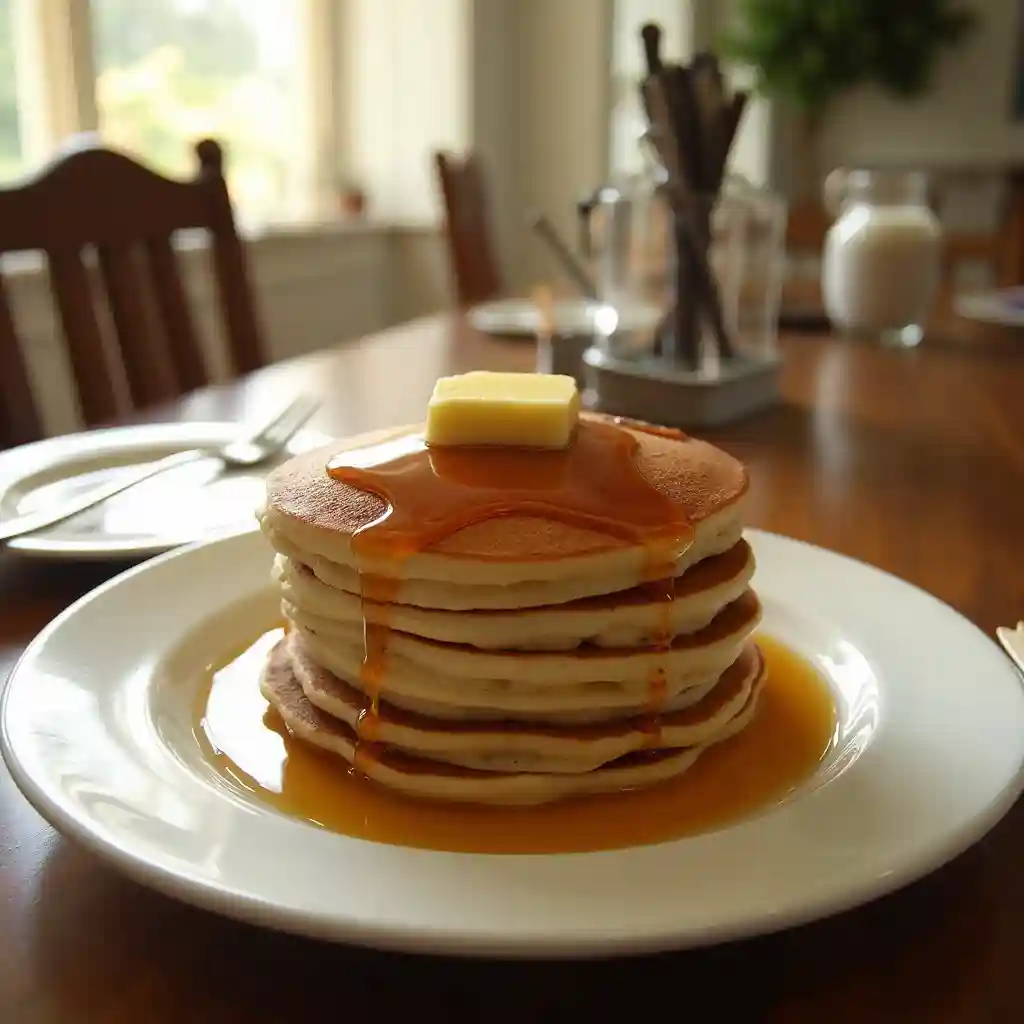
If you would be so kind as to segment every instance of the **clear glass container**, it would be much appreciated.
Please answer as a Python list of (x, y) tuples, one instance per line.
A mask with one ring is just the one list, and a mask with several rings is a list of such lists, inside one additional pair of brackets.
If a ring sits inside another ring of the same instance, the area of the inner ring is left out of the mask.
[[(676, 296), (676, 259), (673, 215), (667, 197), (664, 173), (653, 161), (649, 173), (633, 181), (631, 191), (602, 189), (596, 194), (590, 222), (601, 227), (590, 238), (601, 306), (595, 314), (595, 345), (614, 359), (661, 363), (666, 369), (680, 370), (680, 354), (660, 326), (670, 322)], [(728, 176), (718, 196), (702, 200), (711, 204), (708, 264), (715, 283), (723, 327), (739, 360), (762, 362), (776, 360), (777, 324), (785, 261), (784, 240), (787, 206), (777, 195), (738, 176)], [(702, 317), (699, 327), (699, 375), (712, 378), (721, 372), (722, 360), (711, 326)], [(685, 295), (683, 305), (695, 303), (692, 295)]]
[(599, 304), (594, 316), (595, 332), (606, 343), (614, 337), (625, 343), (631, 335), (651, 331), (660, 315), (669, 269), (668, 253), (670, 249), (670, 213), (665, 192), (666, 173), (652, 157), (644, 136), (639, 143), (645, 156), (642, 169), (599, 188), (577, 206), (580, 228), (579, 249), (589, 263), (594, 279)]
[(920, 342), (939, 287), (942, 229), (928, 202), (928, 182), (924, 173), (909, 171), (878, 171), (837, 169), (825, 181), (825, 206), (836, 218), (827, 235), (822, 265), (822, 291), (826, 314), (841, 332), (898, 347), (912, 347)]
[(738, 356), (754, 361), (771, 361), (777, 358), (778, 319), (785, 268), (785, 234), (787, 211), (786, 202), (769, 190), (755, 186), (743, 177), (732, 175), (725, 180), (712, 217), (711, 263), (720, 291), (725, 327)]

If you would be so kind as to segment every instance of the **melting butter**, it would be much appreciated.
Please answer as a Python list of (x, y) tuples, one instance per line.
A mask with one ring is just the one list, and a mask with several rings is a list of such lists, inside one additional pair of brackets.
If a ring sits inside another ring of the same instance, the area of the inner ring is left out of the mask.
[(502, 373), (487, 371), (475, 371), (461, 375), (439, 378), (428, 406), (426, 441), (429, 446), (497, 446), (548, 449), (565, 449), (570, 443), (577, 423), (580, 402), (575, 380), (570, 376), (532, 373)]

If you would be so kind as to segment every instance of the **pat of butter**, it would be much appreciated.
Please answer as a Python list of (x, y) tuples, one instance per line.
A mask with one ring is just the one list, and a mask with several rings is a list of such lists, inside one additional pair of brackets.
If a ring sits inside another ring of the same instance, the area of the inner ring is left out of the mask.
[(568, 448), (578, 419), (579, 396), (574, 379), (570, 376), (532, 373), (502, 373), (487, 371), (474, 371), (462, 375), (440, 378), (437, 382), (428, 407), (426, 442), (432, 446), (500, 446), (551, 449)]

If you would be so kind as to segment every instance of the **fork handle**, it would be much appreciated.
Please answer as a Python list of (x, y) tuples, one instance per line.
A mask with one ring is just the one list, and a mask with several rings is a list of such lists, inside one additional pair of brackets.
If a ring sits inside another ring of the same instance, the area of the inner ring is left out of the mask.
[(210, 456), (211, 453), (196, 449), (176, 453), (143, 465), (134, 471), (118, 475), (113, 481), (51, 508), (0, 521), (0, 543), (29, 534), (67, 519), (99, 504), (121, 493), (142, 482), (165, 472)]

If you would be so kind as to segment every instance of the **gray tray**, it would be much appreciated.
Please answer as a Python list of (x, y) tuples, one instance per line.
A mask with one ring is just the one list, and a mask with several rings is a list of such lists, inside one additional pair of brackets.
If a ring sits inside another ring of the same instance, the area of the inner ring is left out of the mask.
[(716, 427), (738, 420), (778, 404), (781, 359), (758, 361), (743, 359), (726, 361), (716, 374), (671, 369), (652, 359), (636, 360), (617, 359), (591, 345), (583, 354), (589, 388), (587, 405), (600, 411), (682, 428)]

